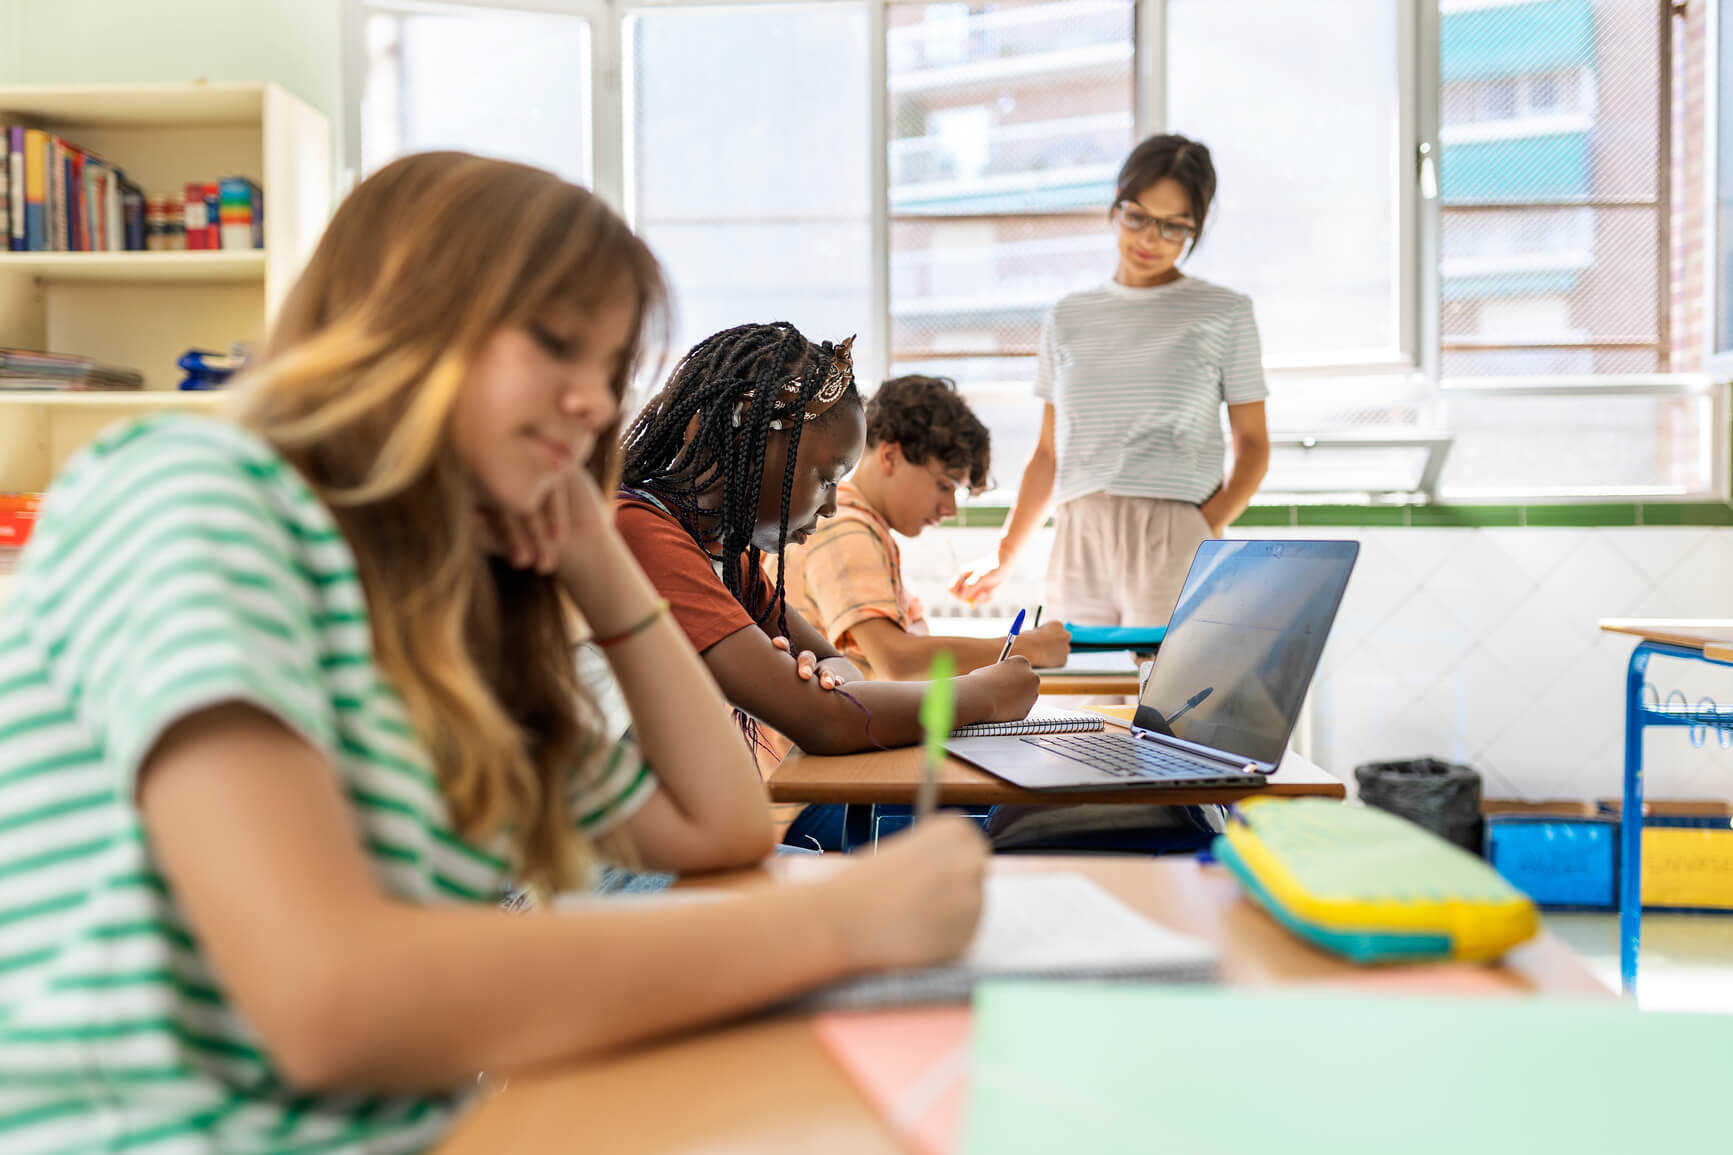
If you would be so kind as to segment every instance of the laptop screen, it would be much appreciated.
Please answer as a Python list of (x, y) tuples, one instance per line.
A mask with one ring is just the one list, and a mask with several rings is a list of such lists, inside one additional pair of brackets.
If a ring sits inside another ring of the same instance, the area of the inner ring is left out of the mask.
[(1358, 543), (1349, 541), (1286, 542), (1210, 540), (1198, 548), (1134, 718), (1136, 726), (1269, 765), (1279, 761), (1291, 735), (1358, 552)]

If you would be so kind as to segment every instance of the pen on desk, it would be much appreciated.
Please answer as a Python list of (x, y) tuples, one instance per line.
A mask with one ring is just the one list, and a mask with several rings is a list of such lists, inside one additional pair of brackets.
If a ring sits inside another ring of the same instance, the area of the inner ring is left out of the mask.
[(1042, 604), (1038, 604), (1031, 624), (1031, 630), (1039, 629), (1043, 606)]
[(919, 709), (919, 717), (924, 733), (924, 752), (922, 777), (917, 791), (914, 821), (918, 823), (933, 810), (937, 800), (938, 774), (945, 755), (945, 744), (950, 734), (954, 720), (955, 692), (952, 680), (955, 670), (955, 657), (949, 650), (942, 650), (936, 655), (930, 668), (928, 685)]
[(1008, 656), (1013, 644), (1021, 629), (1027, 611), (1020, 609), (1014, 619), (1005, 639), (998, 661), (1003, 662)]

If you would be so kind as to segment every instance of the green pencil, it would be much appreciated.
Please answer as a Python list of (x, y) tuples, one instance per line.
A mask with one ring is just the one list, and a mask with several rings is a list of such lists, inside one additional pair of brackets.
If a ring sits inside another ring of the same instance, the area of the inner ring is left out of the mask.
[(923, 773), (916, 800), (915, 823), (921, 821), (933, 810), (937, 800), (939, 770), (945, 758), (945, 744), (950, 734), (955, 716), (955, 692), (952, 680), (956, 665), (954, 655), (947, 649), (936, 654), (930, 669), (928, 686), (920, 707), (919, 715), (924, 734), (924, 756)]

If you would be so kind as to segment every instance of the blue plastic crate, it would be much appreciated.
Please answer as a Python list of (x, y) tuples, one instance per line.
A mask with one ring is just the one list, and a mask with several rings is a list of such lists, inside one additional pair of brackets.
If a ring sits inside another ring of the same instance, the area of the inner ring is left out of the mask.
[(1619, 824), (1617, 818), (1494, 814), (1486, 819), (1486, 858), (1504, 878), (1547, 909), (1611, 910), (1617, 907)]

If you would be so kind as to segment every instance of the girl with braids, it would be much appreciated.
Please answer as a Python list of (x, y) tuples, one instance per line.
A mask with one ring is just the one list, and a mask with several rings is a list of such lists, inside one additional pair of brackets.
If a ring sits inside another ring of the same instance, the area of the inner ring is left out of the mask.
[[(619, 522), (622, 533), (731, 703), (812, 753), (839, 754), (920, 741), (918, 710), (925, 684), (869, 681), (784, 600), (781, 561), (787, 543), (805, 541), (821, 519), (836, 512), (836, 488), (860, 458), (865, 440), (864, 414), (850, 363), (850, 342), (813, 344), (787, 323), (742, 325), (717, 334), (693, 347), (626, 435)], [(1039, 682), (1025, 658), (1015, 657), (956, 678), (958, 724), (1023, 718), (1036, 699)], [(767, 554), (777, 562), (774, 582), (763, 571)]]
[[(985, 847), (966, 821), (937, 821), (825, 882), (758, 889), (722, 904), (510, 914), (497, 901), (506, 889), (570, 887), (598, 853), (661, 869), (699, 870), (751, 863), (772, 848), (763, 788), (717, 688), (614, 529), (615, 425), (646, 317), (660, 314), (662, 276), (645, 246), (590, 193), (529, 167), (446, 152), (404, 158), (370, 177), (343, 203), (284, 307), (265, 356), (239, 390), (233, 420), (154, 419), (109, 432), (57, 480), (0, 617), (0, 1047), (0, 1145), (8, 1153), (171, 1144), (177, 1152), (424, 1151), (445, 1129), (479, 1070), (506, 1075), (716, 1021), (858, 971), (938, 962), (963, 950), (978, 918)], [(635, 721), (636, 735), (609, 743), (573, 662), (572, 609), (582, 613)]]

